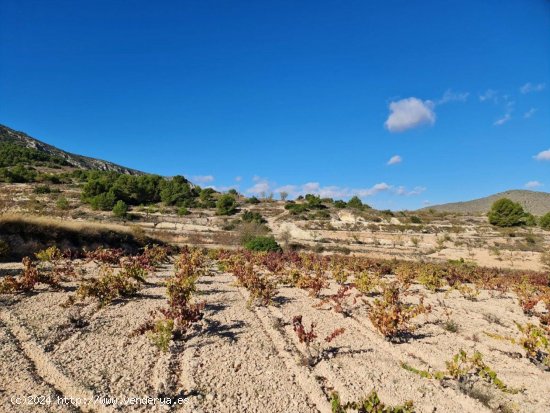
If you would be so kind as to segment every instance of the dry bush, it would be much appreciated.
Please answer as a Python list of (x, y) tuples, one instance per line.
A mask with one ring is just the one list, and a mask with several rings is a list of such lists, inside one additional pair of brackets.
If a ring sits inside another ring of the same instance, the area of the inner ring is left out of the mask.
[[(325, 298), (318, 304), (315, 307), (319, 308), (326, 304), (330, 305), (331, 309), (338, 313), (342, 314), (345, 316), (351, 315), (351, 305), (348, 304), (348, 298), (352, 298), (351, 296), (352, 292), (351, 291), (353, 287), (352, 285), (341, 285), (335, 294), (329, 295)], [(353, 304), (357, 303), (355, 296), (353, 299)]]
[(383, 298), (375, 300), (373, 304), (369, 304), (370, 309), (369, 314), (369, 318), (376, 329), (391, 341), (406, 338), (414, 329), (410, 321), (418, 315), (431, 311), (431, 307), (423, 305), (423, 298), (420, 299), (420, 303), (416, 305), (412, 304), (407, 304), (402, 301), (403, 296), (408, 295), (408, 291), (399, 286), (397, 283), (388, 283), (383, 288)]
[(360, 274), (356, 275), (354, 283), (355, 288), (363, 294), (369, 295), (374, 293), (377, 289), (380, 284), (380, 279), (367, 271), (362, 271)]
[[(316, 323), (312, 322), (308, 331), (303, 324), (303, 320), (301, 315), (293, 316), (292, 323), (293, 329), (297, 336), (300, 343), (305, 344), (307, 355), (305, 360), (305, 364), (310, 365), (316, 364), (326, 356), (325, 352), (321, 346), (321, 342), (317, 341), (317, 334), (315, 330), (316, 326)], [(329, 343), (333, 341), (337, 337), (341, 335), (345, 332), (345, 328), (337, 328), (326, 337), (324, 338), (324, 342)]]
[(207, 265), (206, 256), (199, 250), (184, 249), (175, 262), (175, 275), (167, 281), (168, 306), (152, 312), (149, 320), (132, 333), (132, 335), (147, 333), (153, 344), (164, 352), (168, 351), (170, 342), (174, 338), (178, 339), (183, 337), (190, 327), (202, 319), (204, 306), (203, 302), (198, 303), (194, 301), (193, 297), (196, 292), (196, 283), (199, 277), (207, 272), (206, 265)]
[(29, 292), (34, 290), (36, 284), (41, 283), (49, 285), (55, 288), (59, 287), (60, 278), (58, 272), (38, 267), (29, 257), (24, 257), (22, 261), (23, 269), (20, 275), (16, 278), (12, 276), (9, 276), (0, 281), (0, 294), (24, 292)]
[(243, 222), (238, 226), (237, 230), (240, 244), (243, 245), (249, 241), (257, 237), (265, 236), (269, 234), (269, 228), (263, 224), (253, 221), (251, 222)]
[(328, 287), (329, 283), (325, 275), (319, 272), (312, 274), (301, 274), (296, 283), (296, 287), (303, 289), (308, 290), (310, 295), (314, 297), (319, 297), (321, 290)]
[(250, 292), (249, 305), (255, 304), (266, 305), (270, 304), (278, 292), (276, 287), (276, 283), (270, 277), (255, 270), (253, 263), (238, 258), (238, 256), (233, 256), (233, 259), (226, 261), (226, 269), (234, 275), (238, 279), (238, 284), (246, 288)]
[(13, 214), (7, 214), (0, 217), (0, 232), (2, 239), (10, 245), (10, 259), (20, 259), (24, 256), (30, 256), (54, 244), (62, 249), (77, 249), (86, 248), (93, 249), (100, 245), (107, 247), (123, 247), (126, 251), (136, 252), (145, 245), (136, 239), (131, 230), (123, 226), (76, 222), (43, 217)]
[(110, 267), (104, 266), (100, 268), (98, 277), (83, 282), (79, 287), (76, 295), (82, 299), (89, 297), (97, 299), (100, 307), (107, 305), (115, 299), (121, 297), (129, 297), (134, 295), (141, 289), (141, 282), (132, 278), (130, 274), (124, 271), (116, 272)]

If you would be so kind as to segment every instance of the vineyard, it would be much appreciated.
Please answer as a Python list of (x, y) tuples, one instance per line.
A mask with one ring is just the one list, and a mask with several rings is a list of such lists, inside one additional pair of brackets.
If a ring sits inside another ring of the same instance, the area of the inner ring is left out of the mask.
[[(21, 264), (4, 264), (0, 270), (0, 411), (14, 411), (8, 395), (66, 397), (104, 401), (96, 404), (48, 404), (25, 406), (26, 411), (80, 411), (313, 412), (547, 412), (550, 405), (550, 281), (548, 273), (487, 268), (460, 261), (436, 263), (375, 259), (363, 257), (306, 253), (182, 248), (178, 250), (155, 245), (144, 248), (138, 255), (128, 255), (121, 249), (62, 251), (53, 246), (23, 260)], [(124, 405), (119, 402), (126, 396), (185, 400), (182, 405)]]

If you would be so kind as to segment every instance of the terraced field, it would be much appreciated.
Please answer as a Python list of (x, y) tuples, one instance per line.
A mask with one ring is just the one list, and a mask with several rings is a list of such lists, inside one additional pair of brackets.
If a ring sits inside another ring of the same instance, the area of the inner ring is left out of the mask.
[(410, 411), (425, 412), (547, 412), (550, 408), (548, 325), (549, 290), (547, 273), (484, 269), (462, 263), (428, 264), (338, 256), (185, 249), (174, 255), (157, 247), (131, 258), (116, 250), (99, 250), (74, 258), (52, 250), (22, 267), (18, 264), (3, 264), (0, 300), (0, 411), (73, 412), (87, 411), (276, 412)]

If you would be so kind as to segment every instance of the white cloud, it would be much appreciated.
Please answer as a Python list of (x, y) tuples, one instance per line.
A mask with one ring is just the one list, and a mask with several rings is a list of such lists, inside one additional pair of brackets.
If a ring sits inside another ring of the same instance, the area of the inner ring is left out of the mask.
[(398, 186), (394, 191), (395, 194), (405, 196), (411, 196), (418, 195), (426, 191), (427, 188), (420, 186), (415, 187), (411, 190), (407, 190), (404, 186)]
[(285, 192), (290, 195), (294, 195), (298, 191), (298, 187), (295, 185), (284, 185), (286, 186), (282, 186), (275, 189), (275, 192), (279, 193), (284, 192)]
[(405, 194), (408, 196), (411, 196), (418, 195), (426, 191), (428, 189), (425, 187), (419, 186), (415, 186), (414, 189)]
[(426, 124), (434, 125), (436, 118), (434, 110), (434, 103), (429, 100), (423, 101), (414, 97), (413, 97), (391, 102), (389, 106), (390, 113), (385, 123), (385, 127), (391, 132), (400, 132)]
[(262, 178), (254, 175), (253, 180), (255, 183), (254, 185), (246, 190), (246, 192), (255, 195), (266, 194), (271, 191), (271, 186), (267, 179)]
[(502, 99), (504, 104), (505, 114), (500, 118), (496, 120), (493, 124), (495, 126), (500, 126), (506, 123), (512, 119), (512, 114), (514, 110), (515, 105), (515, 101), (511, 100), (510, 99), (508, 95), (502, 95)]
[(211, 188), (219, 192), (226, 192), (232, 189), (239, 191), (239, 186), (237, 185), (222, 186), (210, 185), (211, 186), (207, 186), (207, 188)]
[(479, 100), (482, 102), (490, 100), (496, 103), (498, 100), (498, 92), (494, 90), (490, 89), (487, 89), (483, 94), (479, 95)]
[(525, 184), (525, 187), (530, 189), (539, 187), (544, 185), (540, 182), (535, 180), (534, 181), (530, 181)]
[(437, 101), (437, 104), (443, 104), (445, 103), (454, 101), (465, 102), (469, 96), (469, 92), (454, 92), (450, 89), (448, 89), (444, 94), (442, 98)]
[(302, 191), (306, 192), (307, 193), (316, 193), (320, 191), (320, 184), (315, 182), (311, 182), (303, 185), (302, 186)]
[(364, 189), (360, 189), (355, 191), (357, 195), (357, 196), (362, 197), (371, 196), (376, 194), (380, 192), (387, 191), (393, 187), (383, 182), (381, 183), (376, 184), (370, 188)]
[(393, 165), (398, 164), (402, 162), (402, 157), (398, 155), (395, 155), (391, 157), (387, 163), (387, 165)]
[(328, 186), (324, 187), (321, 187), (316, 193), (323, 198), (327, 197), (328, 198), (344, 198), (352, 196), (351, 194), (350, 196), (350, 190), (347, 188), (343, 188), (336, 186)]
[(523, 95), (524, 94), (535, 92), (539, 92), (545, 89), (546, 85), (545, 83), (533, 84), (529, 82), (521, 86), (520, 91)]
[(540, 152), (536, 155), (535, 154), (534, 159), (541, 161), (550, 161), (550, 149), (546, 150), (544, 150)]
[(511, 113), (507, 112), (500, 118), (496, 120), (493, 124), (493, 125), (498, 126), (500, 126), (508, 122), (512, 117), (511, 118)]
[(208, 183), (214, 181), (214, 176), (210, 175), (201, 175), (197, 176), (193, 176), (191, 180), (196, 183), (199, 184), (203, 184)]
[(537, 110), (536, 108), (531, 108), (530, 110), (525, 113), (523, 117), (526, 119), (531, 118)]
[(374, 195), (381, 192), (388, 191), (393, 188), (392, 186), (382, 182), (374, 185), (368, 188), (351, 188), (335, 186), (322, 186), (317, 182), (310, 182), (302, 185), (287, 185), (279, 187), (274, 190), (276, 192), (287, 192), (292, 197), (308, 194), (313, 194), (321, 196), (323, 198), (348, 198), (356, 195), (360, 197), (366, 197)]
[[(418, 195), (426, 191), (426, 187), (417, 186), (410, 190), (402, 186), (395, 187), (395, 186), (382, 182), (366, 188), (352, 188), (336, 186), (323, 186), (316, 182), (309, 182), (301, 185), (286, 185), (275, 188), (273, 192), (277, 193), (284, 192), (288, 193), (291, 198), (301, 195), (310, 194), (318, 195), (322, 198), (336, 198), (334, 199), (349, 198), (356, 195), (362, 198), (370, 197), (383, 192), (387, 192), (395, 195), (406, 196), (411, 196)], [(265, 188), (260, 189), (265, 190)]]
[(236, 182), (240, 182), (242, 181), (242, 177), (240, 176), (236, 176), (235, 179)]

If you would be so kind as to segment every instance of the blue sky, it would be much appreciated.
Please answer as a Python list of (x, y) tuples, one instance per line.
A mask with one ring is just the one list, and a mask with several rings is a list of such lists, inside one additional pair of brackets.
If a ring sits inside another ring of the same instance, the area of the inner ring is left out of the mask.
[(284, 189), (292, 193), (315, 192), (343, 199), (356, 194), (377, 208), (411, 209), (442, 202), (470, 199), (513, 188), (550, 189), (550, 0), (348, 1), (55, 1), (0, 0), (0, 122), (64, 149), (164, 175), (183, 174), (201, 184), (223, 189), (235, 187), (247, 195)]

